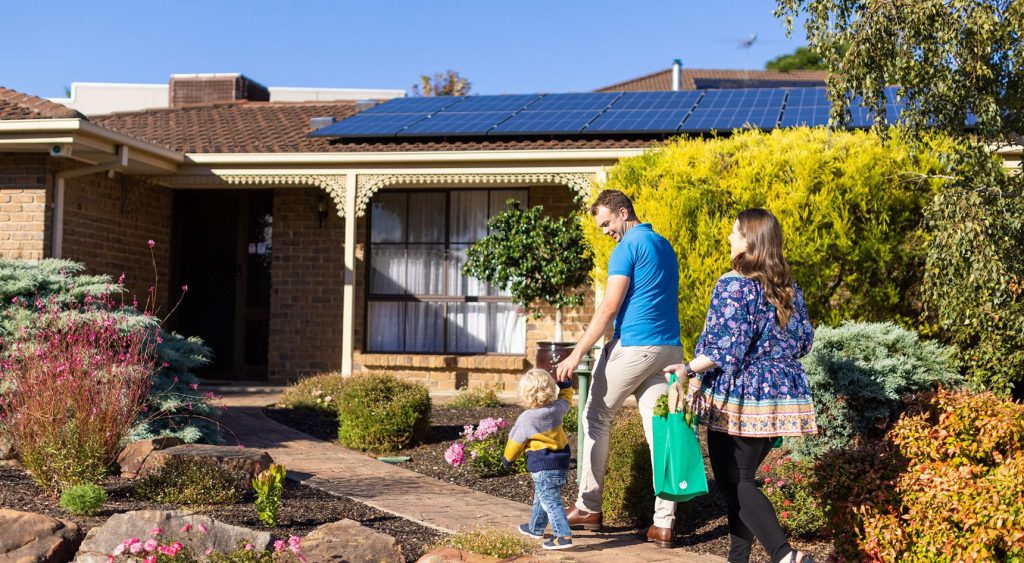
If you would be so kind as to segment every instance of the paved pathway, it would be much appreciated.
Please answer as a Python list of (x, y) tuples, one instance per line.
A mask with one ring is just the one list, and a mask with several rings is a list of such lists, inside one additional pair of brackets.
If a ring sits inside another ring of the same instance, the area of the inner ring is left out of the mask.
[[(273, 421), (262, 414), (262, 407), (274, 402), (279, 395), (275, 393), (226, 394), (223, 401), (227, 408), (222, 419), (228, 443), (266, 450), (274, 460), (288, 467), (289, 477), (336, 495), (347, 497), (420, 524), (449, 532), (476, 526), (494, 527), (512, 530), (529, 517), (529, 506), (447, 483), (314, 438)], [(578, 561), (620, 563), (672, 561), (692, 563), (716, 563), (724, 561), (721, 557), (690, 553), (680, 549), (662, 549), (642, 541), (632, 531), (606, 534), (574, 531), (574, 548), (557, 553)]]

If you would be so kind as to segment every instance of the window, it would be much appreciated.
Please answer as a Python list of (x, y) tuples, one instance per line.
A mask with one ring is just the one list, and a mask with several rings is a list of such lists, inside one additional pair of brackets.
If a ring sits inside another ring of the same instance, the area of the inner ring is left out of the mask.
[(525, 354), (526, 320), (504, 291), (462, 274), (468, 248), (486, 235), (488, 218), (507, 209), (506, 201), (512, 198), (527, 204), (527, 190), (453, 190), (449, 191), (385, 191), (375, 195), (370, 208), (370, 239), (367, 293), (367, 351), (375, 352), (453, 353), (458, 354), (487, 353)]

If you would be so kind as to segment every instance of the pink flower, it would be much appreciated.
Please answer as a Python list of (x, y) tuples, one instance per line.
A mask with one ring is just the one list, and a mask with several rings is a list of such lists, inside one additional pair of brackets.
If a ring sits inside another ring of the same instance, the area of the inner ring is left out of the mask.
[(189, 285), (185, 284), (181, 286), (181, 290), (184, 292), (187, 292), (188, 290), (188, 286)]
[(198, 384), (197, 383), (193, 383), (189, 385), (190, 389), (195, 390), (199, 389), (198, 388)]
[(143, 544), (140, 542), (135, 542), (137, 543), (132, 543), (128, 548), (131, 553), (135, 554), (139, 553), (144, 550), (143, 549)]
[(164, 533), (162, 529), (158, 527), (153, 527), (149, 532), (150, 535), (154, 536), (158, 536)]
[(150, 538), (143, 545), (144, 550), (147, 552), (151, 552), (155, 550), (159, 544), (156, 539)]
[(209, 555), (213, 552), (213, 548), (211, 547), (205, 550), (204, 554), (208, 556)]
[(792, 502), (788, 499), (785, 499), (783, 503), (783, 505), (787, 507), (790, 506), (791, 506)]
[(299, 554), (300, 550), (301, 539), (297, 536), (289, 536), (288, 542), (290, 550), (294, 553)]
[(273, 547), (275, 552), (279, 552), (284, 550), (285, 546), (285, 544), (284, 540), (278, 540), (274, 542)]
[(153, 555), (149, 556), (144, 559), (144, 563), (156, 563), (157, 561), (157, 557), (156, 555)]
[(190, 531), (192, 527), (193, 526), (189, 523), (187, 523), (182, 526), (179, 533), (186, 533)]
[(113, 556), (117, 556), (122, 554), (125, 551), (126, 545), (123, 543), (117, 546), (112, 552)]
[(150, 239), (147, 243), (149, 248), (154, 248), (156, 243), (155, 242), (154, 240)]
[(789, 512), (787, 511), (783, 511), (780, 515), (781, 518), (785, 519), (789, 517)]
[(244, 548), (246, 551), (250, 551), (254, 550), (254, 545), (250, 543), (246, 543), (244, 547)]
[(108, 556), (107, 562), (110, 563), (114, 563), (115, 559), (114, 560), (114, 556), (110, 555), (112, 556)]
[(464, 447), (461, 443), (455, 442), (449, 446), (444, 455), (446, 461), (451, 465), (455, 467), (459, 467), (464, 463), (465, 459)]
[(768, 477), (766, 478), (765, 478), (764, 482), (767, 486), (767, 484), (771, 484), (773, 482), (772, 478)]
[(207, 533), (208, 529), (204, 524), (200, 523), (196, 526), (199, 531), (199, 532), (204, 534)]

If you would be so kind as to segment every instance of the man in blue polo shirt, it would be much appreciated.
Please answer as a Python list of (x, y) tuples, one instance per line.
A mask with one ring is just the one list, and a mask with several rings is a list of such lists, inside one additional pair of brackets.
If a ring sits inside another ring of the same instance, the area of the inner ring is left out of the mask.
[[(581, 480), (577, 505), (567, 514), (570, 525), (576, 528), (596, 530), (602, 527), (601, 513), (603, 485), (607, 464), (611, 424), (628, 395), (636, 397), (649, 447), (652, 441), (651, 419), (657, 398), (668, 391), (663, 368), (683, 359), (678, 316), (678, 260), (667, 239), (654, 232), (650, 224), (640, 222), (628, 197), (618, 190), (604, 190), (589, 209), (598, 226), (618, 243), (609, 258), (608, 276), (604, 298), (571, 355), (557, 366), (557, 376), (560, 381), (568, 380), (580, 361), (582, 354), (593, 346), (614, 319), (614, 338), (606, 344), (592, 375), (590, 393), (584, 410), (585, 430), (583, 451), (579, 453)], [(647, 539), (662, 547), (672, 546), (675, 503), (656, 497), (654, 520), (647, 533)]]

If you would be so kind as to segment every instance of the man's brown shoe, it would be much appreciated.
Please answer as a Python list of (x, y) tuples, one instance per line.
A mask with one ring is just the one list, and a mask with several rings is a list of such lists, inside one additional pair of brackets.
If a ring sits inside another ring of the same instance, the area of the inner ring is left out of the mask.
[(602, 529), (603, 520), (601, 512), (588, 512), (580, 510), (574, 506), (567, 514), (567, 519), (571, 529), (577, 529), (597, 531)]
[(673, 547), (674, 532), (672, 528), (651, 525), (647, 532), (647, 541), (653, 541), (658, 547), (668, 548)]

